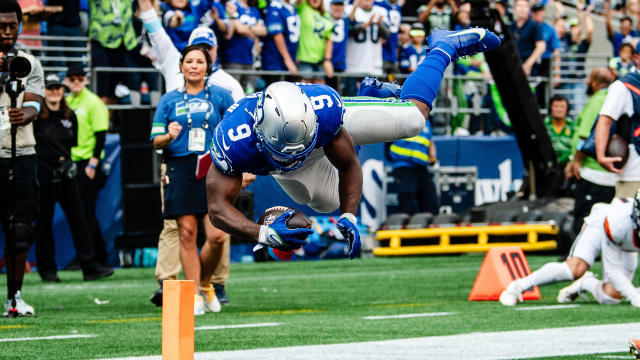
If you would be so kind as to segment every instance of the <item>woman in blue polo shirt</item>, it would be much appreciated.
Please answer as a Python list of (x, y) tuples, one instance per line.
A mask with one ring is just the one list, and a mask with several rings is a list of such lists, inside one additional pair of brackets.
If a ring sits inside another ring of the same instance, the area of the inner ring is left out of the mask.
[(207, 210), (205, 179), (196, 179), (196, 172), (198, 157), (206, 153), (212, 138), (214, 128), (222, 119), (224, 111), (234, 103), (228, 90), (207, 83), (206, 78), (212, 71), (213, 66), (208, 52), (197, 44), (185, 48), (181, 53), (180, 69), (185, 79), (185, 87), (167, 93), (162, 97), (156, 109), (152, 128), (151, 137), (155, 148), (163, 149), (167, 167), (164, 190), (164, 217), (177, 219), (180, 238), (180, 258), (185, 278), (195, 282), (195, 315), (204, 314), (204, 304), (199, 292), (201, 264), (196, 243), (198, 219), (204, 219), (205, 229), (207, 233), (207, 242), (201, 251), (203, 259), (212, 259), (209, 253), (217, 244), (208, 243), (216, 241), (213, 234), (216, 230), (206, 216)]

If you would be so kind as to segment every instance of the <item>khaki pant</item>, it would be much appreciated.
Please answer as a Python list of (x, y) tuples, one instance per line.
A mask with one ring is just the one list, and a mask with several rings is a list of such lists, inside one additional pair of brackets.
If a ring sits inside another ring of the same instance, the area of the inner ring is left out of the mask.
[[(177, 279), (181, 269), (180, 259), (179, 255), (180, 243), (177, 221), (172, 219), (164, 219), (163, 228), (159, 237), (158, 248), (158, 253), (155, 271), (155, 276), (158, 281), (165, 280), (173, 280)], [(220, 261), (213, 274), (211, 279), (212, 283), (224, 285), (230, 273), (230, 236), (227, 235), (223, 247)], [(166, 164), (161, 164), (161, 175), (164, 179), (166, 172)], [(164, 199), (163, 189), (161, 186), (161, 199)]]
[(636, 192), (640, 189), (640, 181), (618, 181), (615, 186), (615, 197), (635, 197)]

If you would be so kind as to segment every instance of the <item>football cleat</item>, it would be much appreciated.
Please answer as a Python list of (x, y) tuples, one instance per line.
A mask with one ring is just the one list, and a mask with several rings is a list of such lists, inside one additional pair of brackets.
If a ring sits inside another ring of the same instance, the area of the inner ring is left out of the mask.
[(640, 339), (630, 339), (630, 353), (634, 355), (636, 359), (640, 359)]
[(400, 98), (401, 88), (399, 84), (394, 82), (390, 83), (381, 81), (375, 77), (367, 76), (361, 82), (359, 90), (358, 96), (363, 96), (379, 98)]
[(570, 303), (574, 301), (583, 291), (583, 284), (585, 279), (590, 278), (594, 278), (595, 276), (591, 271), (587, 271), (583, 276), (573, 282), (569, 285), (561, 289), (558, 294), (557, 299), (558, 303)]
[(516, 281), (512, 281), (508, 286), (507, 289), (502, 292), (499, 298), (500, 304), (507, 306), (514, 306), (518, 302), (523, 302), (522, 295), (523, 290), (518, 285)]
[(427, 40), (430, 49), (435, 49), (441, 43), (445, 43), (452, 47), (455, 51), (452, 57), (451, 61), (457, 61), (459, 57), (466, 56), (471, 56), (481, 52), (489, 51), (498, 48), (501, 42), (497, 35), (487, 29), (481, 28), (470, 28), (468, 29), (455, 31), (435, 30), (430, 34)]
[(212, 312), (216, 313), (221, 311), (221, 306), (220, 302), (217, 297), (213, 285), (209, 284), (207, 288), (200, 287), (200, 295), (203, 297), (205, 305), (205, 311)]

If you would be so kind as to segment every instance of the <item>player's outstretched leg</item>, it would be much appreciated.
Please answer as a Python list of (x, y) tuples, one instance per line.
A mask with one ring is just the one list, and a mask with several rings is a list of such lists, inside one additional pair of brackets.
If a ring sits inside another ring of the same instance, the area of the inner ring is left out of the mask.
[(413, 73), (408, 77), (402, 87), (401, 99), (412, 99), (427, 105), (431, 109), (439, 88), (445, 69), (452, 61), (456, 61), (461, 56), (470, 56), (478, 53), (495, 49), (500, 46), (500, 39), (492, 32), (483, 28), (471, 28), (466, 30), (454, 31), (434, 31), (427, 39), (430, 50), (426, 57)]
[(499, 299), (502, 304), (508, 306), (514, 306), (518, 301), (522, 301), (522, 293), (527, 290), (535, 286), (562, 281), (573, 280), (573, 274), (567, 262), (558, 263), (558, 261), (546, 264), (526, 277), (512, 281), (507, 288), (507, 289), (502, 292)]

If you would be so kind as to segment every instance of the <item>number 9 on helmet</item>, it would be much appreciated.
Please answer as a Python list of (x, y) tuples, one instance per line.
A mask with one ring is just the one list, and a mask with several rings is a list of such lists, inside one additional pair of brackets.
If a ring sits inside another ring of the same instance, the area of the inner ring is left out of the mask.
[(255, 119), (254, 131), (259, 141), (258, 148), (261, 152), (266, 153), (268, 161), (278, 170), (289, 171), (300, 167), (314, 148), (317, 140), (317, 118), (310, 100), (302, 90), (295, 84), (283, 81), (270, 84), (259, 97), (254, 115)]

